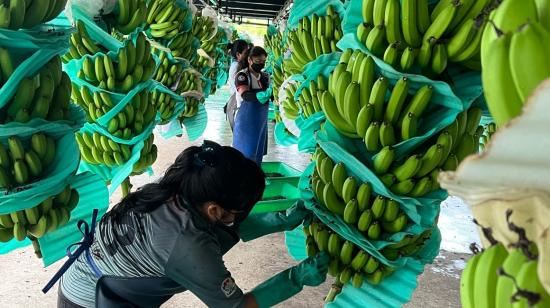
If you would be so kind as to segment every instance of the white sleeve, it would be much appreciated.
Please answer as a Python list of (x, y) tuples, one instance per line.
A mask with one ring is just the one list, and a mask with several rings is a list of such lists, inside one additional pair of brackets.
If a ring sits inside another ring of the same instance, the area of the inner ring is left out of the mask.
[(234, 61), (233, 63), (232, 61), (229, 71), (229, 77), (228, 77), (230, 89), (230, 93), (232, 94), (236, 93), (235, 79), (236, 77), (237, 72), (238, 62)]

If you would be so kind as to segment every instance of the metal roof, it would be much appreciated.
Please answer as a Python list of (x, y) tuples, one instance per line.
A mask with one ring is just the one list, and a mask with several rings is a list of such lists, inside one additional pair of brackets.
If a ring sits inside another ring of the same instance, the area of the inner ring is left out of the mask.
[(259, 19), (267, 20), (269, 22), (273, 21), (284, 7), (287, 0), (212, 0), (194, 0), (196, 6), (201, 9), (207, 4), (219, 12), (219, 14), (227, 16), (237, 22), (242, 20), (242, 18)]

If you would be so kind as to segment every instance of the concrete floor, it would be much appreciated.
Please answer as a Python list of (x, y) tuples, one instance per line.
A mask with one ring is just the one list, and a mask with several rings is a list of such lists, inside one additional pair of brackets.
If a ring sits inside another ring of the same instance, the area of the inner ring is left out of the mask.
[[(45, 296), (40, 290), (62, 264), (59, 262), (47, 268), (43, 268), (41, 261), (35, 258), (32, 248), (24, 248), (0, 257), (0, 274), (3, 278), (0, 284), (0, 308), (23, 307), (56, 307), (56, 289)], [(275, 234), (247, 243), (240, 243), (225, 256), (226, 264), (239, 286), (246, 292), (273, 275), (297, 263), (287, 255), (283, 234)], [(419, 278), (419, 286), (410, 303), (406, 307), (438, 308), (447, 307), (459, 307), (459, 275), (469, 255), (442, 251), (433, 264), (428, 266)], [(231, 134), (223, 113), (220, 100), (207, 103), (209, 118), (208, 126), (203, 137), (228, 145), (231, 143)], [(157, 135), (155, 142), (159, 148), (159, 157), (153, 168), (157, 177), (162, 173), (180, 151), (191, 144), (202, 144), (202, 139), (190, 143), (185, 137), (164, 140)], [(293, 298), (277, 306), (280, 307), (321, 307), (332, 282), (330, 277), (325, 284), (316, 288), (308, 288)], [(301, 170), (308, 164), (309, 159), (307, 155), (300, 154), (295, 147), (288, 148), (276, 146), (272, 137), (269, 142), (269, 154), (265, 161), (281, 160)], [(162, 307), (206, 307), (192, 294), (184, 293), (174, 297)], [(156, 177), (139, 176), (131, 179), (136, 188), (152, 180)], [(111, 206), (121, 198), (118, 190), (111, 198)]]

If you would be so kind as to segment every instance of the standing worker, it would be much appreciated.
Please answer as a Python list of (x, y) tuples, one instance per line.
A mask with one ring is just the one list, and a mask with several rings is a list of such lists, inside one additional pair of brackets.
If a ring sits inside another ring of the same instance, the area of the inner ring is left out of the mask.
[(227, 117), (232, 131), (234, 127), (235, 114), (237, 110), (236, 90), (235, 79), (238, 71), (239, 63), (243, 58), (243, 55), (248, 51), (249, 47), (247, 42), (243, 40), (236, 40), (232, 46), (231, 52), (232, 58), (232, 62), (230, 66), (228, 79), (229, 83), (230, 91), (230, 97), (224, 108)]
[[(252, 161), (247, 159), (237, 150), (208, 141), (200, 147), (189, 147), (180, 154), (157, 183), (148, 184), (127, 196), (100, 220), (89, 250), (89, 258), (83, 253), (62, 276), (58, 296), (58, 308), (95, 307), (107, 308), (122, 307), (159, 307), (175, 294), (189, 290), (209, 307), (269, 307), (290, 298), (302, 290), (304, 286), (317, 286), (325, 280), (328, 267), (328, 256), (323, 254), (312, 257), (272, 277), (246, 294), (238, 287), (224, 264), (223, 257), (239, 240), (248, 241), (270, 233), (292, 230), (303, 222), (311, 214), (299, 203), (285, 212), (255, 214), (249, 215), (253, 205), (261, 199), (265, 186), (264, 172)], [(242, 256), (246, 258), (246, 251), (241, 251)]]
[(256, 46), (249, 50), (247, 56), (241, 61), (240, 66), (241, 70), (237, 74), (235, 81), (237, 89), (237, 106), (238, 110), (235, 119), (235, 124), (233, 138), (233, 146), (240, 151), (248, 158), (255, 161), (260, 166), (265, 152), (267, 140), (267, 122), (269, 110), (269, 105), (266, 100), (260, 101), (257, 93), (264, 92), (269, 88), (270, 79), (268, 74), (262, 71), (265, 66), (267, 57), (267, 53), (262, 47)]

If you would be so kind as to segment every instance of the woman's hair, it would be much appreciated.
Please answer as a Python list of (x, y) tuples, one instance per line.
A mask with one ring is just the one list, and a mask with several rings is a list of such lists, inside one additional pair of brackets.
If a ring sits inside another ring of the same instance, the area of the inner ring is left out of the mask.
[(263, 48), (259, 46), (255, 46), (247, 51), (244, 55), (239, 63), (238, 70), (239, 71), (247, 67), (248, 67), (248, 59), (255, 57), (261, 56), (263, 55), (267, 57), (268, 56), (267, 52)]
[(237, 57), (237, 53), (241, 53), (245, 52), (248, 48), (248, 44), (246, 41), (242, 40), (237, 40), (232, 43), (231, 53), (232, 56), (236, 61)]
[(262, 197), (265, 187), (265, 175), (261, 168), (254, 162), (248, 159), (240, 151), (228, 146), (223, 146), (211, 141), (205, 141), (201, 147), (193, 146), (186, 149), (180, 154), (158, 182), (145, 185), (127, 196), (106, 215), (115, 220), (119, 220), (127, 211), (134, 211), (144, 213), (152, 211), (162, 205), (171, 198), (177, 195), (181, 196), (189, 205), (198, 207), (208, 202), (213, 202), (227, 210), (243, 211), (248, 213), (252, 208)]

